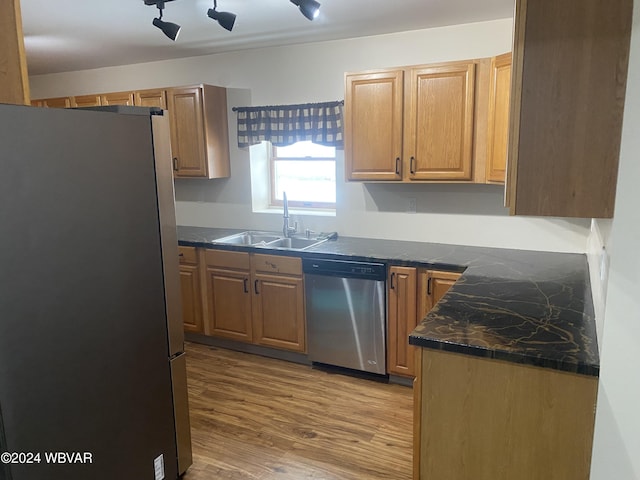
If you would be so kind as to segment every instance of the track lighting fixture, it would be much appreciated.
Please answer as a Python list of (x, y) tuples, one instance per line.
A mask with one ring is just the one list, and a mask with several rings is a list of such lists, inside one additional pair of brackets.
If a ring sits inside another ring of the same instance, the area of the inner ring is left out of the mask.
[(228, 12), (217, 12), (217, 0), (214, 0), (214, 5), (213, 9), (209, 9), (207, 13), (208, 17), (218, 22), (220, 26), (224, 28), (229, 31), (232, 31), (236, 18), (235, 14)]
[[(174, 0), (143, 0), (146, 5), (154, 5), (159, 9), (159, 14), (158, 18), (154, 18), (152, 24), (163, 32), (166, 36), (175, 42), (180, 32), (181, 26), (171, 22), (162, 21), (164, 4)], [(219, 25), (229, 31), (232, 31), (236, 18), (236, 14), (229, 12), (221, 12), (217, 11), (217, 0), (214, 0), (214, 4), (213, 8), (208, 9), (207, 15), (212, 19), (217, 21)], [(290, 0), (290, 2), (299, 7), (300, 12), (309, 20), (314, 20), (318, 15), (321, 4), (315, 0)]]
[(318, 15), (321, 4), (314, 0), (289, 0), (294, 4), (298, 6), (301, 12), (306, 18), (310, 20), (314, 20)]
[(165, 1), (173, 1), (171, 0), (144, 0), (146, 5), (151, 5), (155, 4), (159, 11), (159, 17), (153, 20), (152, 24), (158, 28), (169, 38), (174, 41), (176, 40), (180, 32), (181, 26), (177, 24), (171, 22), (167, 22), (162, 20), (164, 5)]

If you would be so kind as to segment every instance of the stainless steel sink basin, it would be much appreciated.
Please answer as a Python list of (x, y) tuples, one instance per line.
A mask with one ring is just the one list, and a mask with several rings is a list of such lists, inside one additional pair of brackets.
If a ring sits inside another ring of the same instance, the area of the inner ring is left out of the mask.
[(272, 242), (280, 240), (282, 237), (276, 233), (272, 232), (250, 231), (243, 232), (216, 239), (214, 243), (221, 243), (233, 245), (255, 246), (258, 245), (266, 245)]
[(271, 248), (275, 248), (297, 250), (303, 250), (320, 244), (326, 241), (326, 239), (310, 239), (298, 237), (286, 238), (274, 232), (254, 231), (245, 231), (214, 240), (214, 243), (221, 243), (230, 245), (249, 246), (262, 246)]
[(277, 241), (272, 242), (267, 245), (268, 247), (277, 248), (281, 248), (297, 250), (303, 250), (320, 244), (326, 241), (326, 239), (311, 239), (295, 237), (290, 238), (281, 238)]

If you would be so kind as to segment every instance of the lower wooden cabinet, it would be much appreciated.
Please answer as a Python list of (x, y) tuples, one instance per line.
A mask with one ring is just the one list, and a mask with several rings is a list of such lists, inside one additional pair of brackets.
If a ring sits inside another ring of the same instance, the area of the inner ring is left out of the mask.
[(205, 250), (206, 270), (206, 297), (208, 308), (207, 322), (209, 335), (222, 337), (244, 342), (252, 342), (251, 300), (250, 289), (250, 261), (248, 253), (217, 250)]
[(306, 351), (306, 338), (303, 284), (301, 262), (299, 258), (218, 250), (205, 250), (206, 272), (206, 297), (208, 306), (207, 327), (208, 334), (243, 342), (300, 352)]
[(185, 331), (196, 333), (203, 333), (203, 319), (201, 290), (200, 273), (196, 249), (193, 247), (187, 247), (179, 246), (179, 265), (184, 327)]
[(303, 282), (302, 275), (302, 266), (300, 258), (258, 254), (251, 254), (252, 277), (254, 289), (252, 306), (253, 310), (254, 343), (303, 353), (306, 349), (306, 337)]
[(457, 281), (462, 273), (431, 270), (420, 270), (419, 284), (421, 293), (419, 297), (424, 306), (419, 313), (420, 318), (424, 317)]
[(388, 354), (387, 363), (387, 371), (391, 374), (409, 377), (415, 376), (415, 355), (417, 348), (409, 345), (408, 340), (409, 334), (455, 282), (460, 277), (461, 273), (429, 270), (410, 267), (391, 266), (389, 270), (388, 286), (387, 347)]
[(408, 344), (409, 333), (414, 329), (418, 322), (417, 307), (417, 269), (413, 267), (403, 267), (393, 266), (389, 268), (388, 289), (388, 307), (387, 348), (388, 352), (387, 371), (392, 374), (408, 376), (414, 376), (414, 348)]
[(537, 480), (576, 480), (589, 478), (598, 378), (551, 369), (456, 353), (422, 348), (418, 350), (418, 370), (414, 384), (414, 479)]

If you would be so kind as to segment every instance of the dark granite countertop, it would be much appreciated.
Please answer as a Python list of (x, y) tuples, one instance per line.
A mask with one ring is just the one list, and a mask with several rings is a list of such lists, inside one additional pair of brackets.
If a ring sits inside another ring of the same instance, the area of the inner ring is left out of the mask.
[(291, 256), (343, 258), (347, 256), (357, 260), (380, 261), (396, 265), (418, 266), (465, 273), (411, 333), (409, 342), (417, 346), (509, 361), (594, 376), (599, 375), (599, 360), (588, 267), (585, 255), (462, 246), (416, 242), (340, 237), (304, 251), (297, 251), (215, 244), (213, 240), (244, 230), (178, 226), (179, 244), (210, 248), (277, 253)]

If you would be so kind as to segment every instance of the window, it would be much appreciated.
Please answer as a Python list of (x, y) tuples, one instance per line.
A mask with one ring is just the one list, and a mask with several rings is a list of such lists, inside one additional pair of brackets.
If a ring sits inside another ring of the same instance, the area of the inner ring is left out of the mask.
[(283, 192), (287, 193), (289, 206), (307, 208), (335, 209), (336, 201), (336, 176), (335, 147), (329, 147), (313, 143), (309, 141), (304, 141), (283, 147), (272, 147), (270, 159), (270, 202), (272, 206), (283, 206)]

